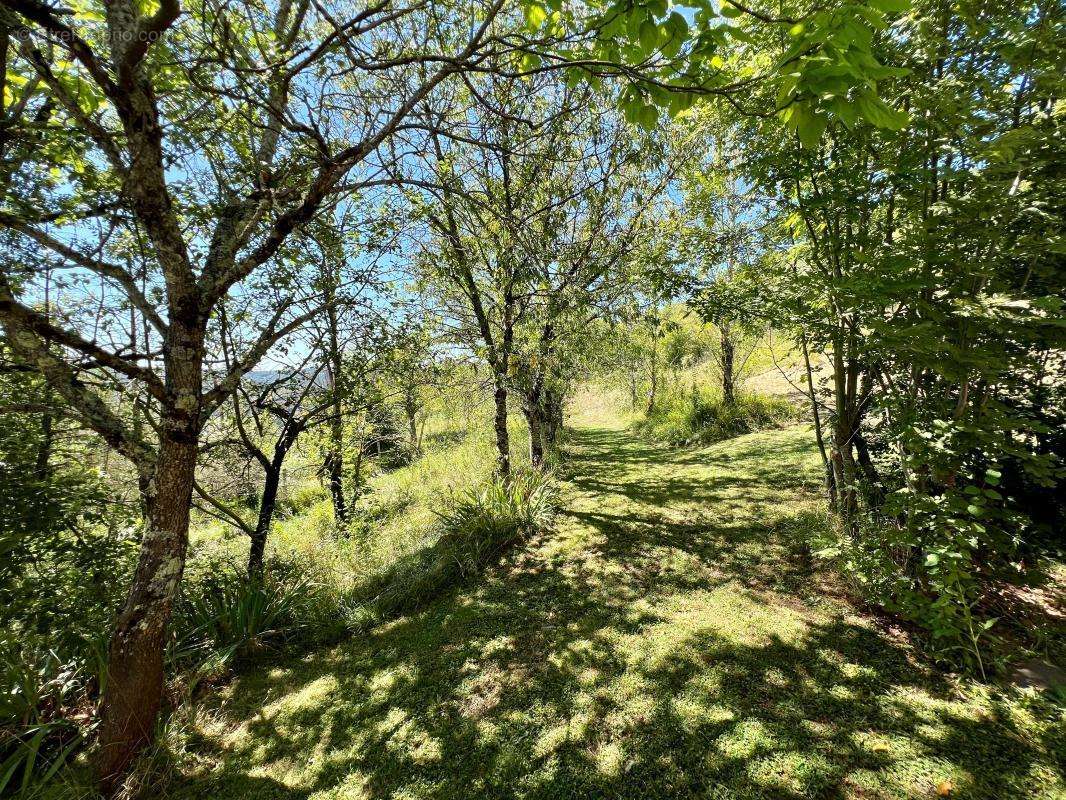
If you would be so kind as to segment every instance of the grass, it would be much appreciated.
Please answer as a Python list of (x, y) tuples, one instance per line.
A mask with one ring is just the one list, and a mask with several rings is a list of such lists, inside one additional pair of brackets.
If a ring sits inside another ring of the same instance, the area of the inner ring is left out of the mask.
[(415, 553), (397, 560), (374, 581), (364, 582), (347, 600), (349, 628), (357, 633), (404, 612), (411, 612), (436, 599), (450, 587), (462, 581), (474, 581), (505, 552), (536, 532), (549, 528), (555, 508), (555, 491), (553, 479), (547, 474), (535, 471), (514, 472), (507, 482), (495, 477), (480, 488), (466, 490), (461, 496), (449, 498), (447, 509), (438, 512), (441, 534), (434, 544)]
[(688, 446), (713, 443), (742, 434), (795, 422), (798, 416), (796, 407), (785, 397), (751, 393), (738, 394), (733, 404), (726, 404), (720, 397), (701, 388), (664, 393), (651, 412), (637, 422), (635, 428), (641, 434), (674, 446)]
[(563, 797), (875, 798), (924, 797), (1062, 798), (1066, 746), (1061, 711), (1032, 693), (983, 687), (928, 670), (902, 634), (855, 610), (803, 556), (800, 542), (825, 523), (817, 458), (809, 429), (798, 427), (753, 433), (698, 449), (676, 450), (634, 438), (601, 406), (589, 402), (569, 434), (561, 510), (552, 531), (535, 537), (475, 584), (453, 588), (433, 603), (339, 645), (241, 675), (196, 716), (173, 795), (180, 798), (233, 797), (253, 799)]
[[(492, 473), (494, 446), (489, 422), (479, 416), (468, 429), (461, 419), (427, 432), (421, 456), (410, 464), (391, 471), (379, 471), (369, 464), (363, 492), (351, 510), (352, 521), (346, 530), (337, 529), (328, 493), (314, 474), (314, 464), (297, 454), (282, 495), (281, 508), (273, 523), (268, 541), (268, 555), (305, 565), (317, 583), (327, 587), (339, 597), (360, 592), (362, 585), (377, 584), (399, 561), (416, 556), (436, 542), (442, 533), (437, 512), (448, 506), (452, 496), (484, 483)], [(248, 536), (220, 523), (200, 517), (191, 534), (191, 550), (187, 573), (190, 584), (209, 579), (221, 562), (239, 566), (247, 562)], [(529, 463), (521, 457), (526, 434), (524, 423), (516, 421), (511, 430), (517, 467)]]

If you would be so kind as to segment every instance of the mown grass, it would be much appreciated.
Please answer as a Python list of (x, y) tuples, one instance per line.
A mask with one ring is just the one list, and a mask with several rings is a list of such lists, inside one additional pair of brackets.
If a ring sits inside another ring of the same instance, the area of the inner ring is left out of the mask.
[(588, 797), (884, 798), (948, 796), (978, 798), (1055, 798), (1063, 796), (1064, 741), (1061, 711), (1036, 695), (949, 679), (926, 668), (901, 634), (888, 631), (835, 595), (832, 581), (812, 571), (798, 544), (826, 521), (818, 490), (819, 470), (809, 431), (800, 427), (751, 434), (697, 450), (679, 451), (641, 441), (596, 414), (571, 431), (563, 512), (554, 529), (513, 554), (478, 584), (456, 588), (422, 609), (335, 647), (241, 676), (196, 717), (175, 795), (182, 798), (379, 798)]

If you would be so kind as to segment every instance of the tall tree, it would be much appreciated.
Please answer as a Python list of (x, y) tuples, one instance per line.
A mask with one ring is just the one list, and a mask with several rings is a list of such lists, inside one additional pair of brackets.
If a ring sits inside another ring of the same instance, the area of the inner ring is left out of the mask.
[[(451, 76), (477, 64), (503, 2), (479, 7), (473, 26), (459, 8), (443, 15), (420, 4), (385, 3), (360, 11), (287, 0), (274, 5), (196, 6), (183, 22), (177, 0), (166, 0), (149, 13), (129, 1), (106, 3), (101, 13), (66, 14), (35, 0), (4, 0), (5, 85), (19, 93), (5, 112), (5, 136), (13, 140), (0, 222), (20, 237), (0, 276), (0, 318), (12, 349), (41, 372), (81, 419), (136, 466), (144, 488), (147, 517), (136, 572), (111, 640), (96, 766), (104, 789), (112, 791), (129, 762), (151, 737), (160, 703), (167, 624), (183, 571), (199, 437), (204, 423), (272, 347), (320, 312), (284, 297), (267, 318), (247, 322), (257, 332), (222, 375), (208, 368), (211, 328), (226, 297), (290, 254), (290, 238), (344, 195), (381, 185), (377, 156), (416, 106)], [(56, 267), (94, 280), (86, 289), (107, 307), (133, 307), (151, 336), (135, 353), (95, 336), (83, 320), (62, 325), (34, 308), (35, 275), (20, 273), (20, 247), (47, 249)], [(74, 364), (104, 370), (141, 385), (157, 411), (158, 433), (153, 442), (139, 436), (76, 374)], [(121, 231), (138, 244), (138, 263), (122, 262), (116, 242)]]

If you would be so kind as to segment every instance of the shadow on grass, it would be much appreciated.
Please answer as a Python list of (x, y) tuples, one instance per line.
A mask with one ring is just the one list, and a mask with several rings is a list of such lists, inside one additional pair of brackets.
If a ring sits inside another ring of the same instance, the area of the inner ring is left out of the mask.
[[(191, 745), (214, 768), (188, 775), (178, 793), (184, 797), (298, 798), (351, 797), (557, 797), (561, 798), (720, 797), (812, 798), (929, 796), (939, 779), (953, 779), (955, 797), (1019, 798), (1034, 779), (1054, 769), (1054, 745), (1018, 728), (1014, 714), (994, 699), (975, 712), (914, 661), (908, 648), (846, 610), (816, 611), (805, 598), (817, 580), (791, 556), (792, 544), (782, 532), (741, 513), (727, 521), (681, 518), (636, 504), (716, 503), (716, 493), (742, 484), (659, 474), (664, 452), (615, 431), (582, 431), (572, 435), (572, 484), (602, 497), (604, 503), (572, 503), (556, 532), (507, 558), (477, 590), (455, 589), (425, 609), (344, 645), (280, 669), (239, 677), (224, 711), (244, 724), (230, 735), (201, 734)], [(786, 474), (798, 479), (802, 445), (788, 441), (766, 466), (766, 452), (747, 453), (743, 441), (728, 454), (744, 462), (753, 489)], [(580, 538), (580, 547), (560, 547), (568, 535)]]

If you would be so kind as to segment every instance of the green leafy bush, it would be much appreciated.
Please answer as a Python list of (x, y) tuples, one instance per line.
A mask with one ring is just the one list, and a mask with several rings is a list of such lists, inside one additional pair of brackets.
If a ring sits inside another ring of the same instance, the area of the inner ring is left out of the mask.
[(331, 603), (325, 588), (313, 578), (313, 571), (301, 562), (276, 560), (269, 562), (261, 579), (250, 579), (243, 565), (225, 563), (213, 565), (187, 586), (176, 616), (174, 639), (169, 653), (171, 663), (177, 667), (225, 668), (235, 660), (267, 648), (290, 642), (304, 635), (318, 636), (335, 616), (335, 605)]
[(77, 707), (86, 704), (86, 671), (74, 661), (62, 658), (53, 651), (4, 635), (0, 640), (0, 795), (11, 793), (26, 794), (49, 781), (67, 762), (84, 740), (86, 732), (72, 718)]
[(453, 498), (448, 508), (438, 513), (441, 534), (436, 543), (398, 561), (376, 579), (356, 590), (350, 599), (350, 626), (361, 628), (387, 617), (413, 611), (448, 587), (479, 574), (511, 545), (548, 526), (557, 504), (557, 489), (551, 477), (541, 472), (532, 471), (514, 474), (509, 481), (493, 479), (481, 488), (467, 491)]
[(706, 444), (750, 432), (782, 425), (798, 418), (798, 411), (786, 398), (760, 394), (739, 394), (733, 404), (727, 404), (722, 399), (696, 387), (691, 392), (675, 392), (662, 397), (652, 410), (636, 424), (638, 432), (650, 438), (676, 446)]
[[(925, 632), (929, 652), (945, 665), (966, 667), (985, 678), (998, 667), (997, 662), (1013, 656), (1013, 646), (996, 647), (1005, 633), (1033, 639), (1033, 621), (1023, 617), (1021, 607), (994, 602), (1002, 587), (1041, 585), (1059, 553), (1034, 502), (1041, 487), (1053, 487), (1063, 472), (1055, 454), (1026, 451), (1009, 437), (1019, 417), (987, 413), (984, 425), (953, 420), (946, 408), (940, 417), (910, 415), (911, 426), (899, 435), (905, 470), (895, 473), (883, 470), (893, 488), (881, 506), (867, 500), (864, 512), (854, 523), (852, 535), (844, 536), (847, 573), (861, 585), (863, 596), (906, 618)], [(896, 418), (905, 418), (906, 408), (896, 407)]]

